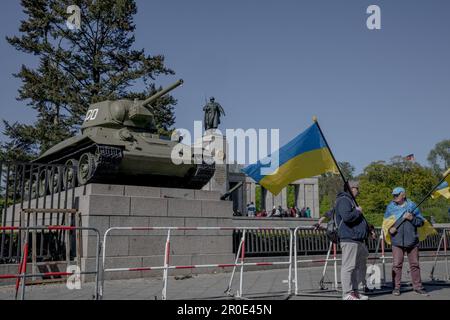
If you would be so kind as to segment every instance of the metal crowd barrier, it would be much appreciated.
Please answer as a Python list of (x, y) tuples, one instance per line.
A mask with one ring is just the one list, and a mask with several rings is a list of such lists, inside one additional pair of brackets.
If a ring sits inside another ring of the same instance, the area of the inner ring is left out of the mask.
[[(291, 290), (292, 282), (292, 262), (293, 240), (293, 233), (291, 228), (281, 228), (239, 228), (239, 230), (243, 230), (242, 238), (237, 251), (236, 258), (232, 273), (230, 279), (228, 287), (225, 292), (226, 294), (231, 295), (231, 289), (234, 276), (236, 268), (240, 265), (240, 280), (239, 289), (234, 296), (238, 298), (242, 298), (243, 288), (243, 277), (244, 271), (243, 269), (245, 265), (250, 266), (252, 265), (257, 266), (264, 266), (285, 265), (289, 265), (288, 282), (288, 290), (287, 294), (291, 296), (292, 288)], [(289, 231), (289, 260), (286, 262), (283, 261), (275, 262), (245, 263), (246, 239), (246, 234), (248, 230), (259, 230), (266, 231), (270, 230), (285, 231)], [(240, 264), (238, 262), (240, 258)]]
[[(167, 296), (168, 280), (169, 270), (178, 269), (221, 268), (233, 268), (228, 288), (224, 291), (228, 294), (231, 294), (231, 288), (236, 268), (240, 267), (239, 289), (234, 296), (237, 298), (243, 298), (244, 266), (262, 266), (285, 265), (289, 266), (288, 281), (288, 295), (291, 295), (292, 253), (293, 236), (291, 228), (244, 227), (178, 227), (113, 227), (106, 231), (103, 238), (102, 255), (102, 278), (100, 288), (100, 298), (104, 297), (104, 284), (106, 272), (131, 272), (157, 270), (163, 270), (163, 279), (162, 300), (166, 300)], [(211, 264), (189, 265), (170, 265), (170, 239), (172, 231), (197, 231), (200, 230), (207, 230), (228, 231), (243, 230), (242, 238), (240, 242), (239, 249), (234, 263), (226, 264)], [(167, 237), (164, 252), (164, 259), (163, 266), (116, 268), (105, 268), (106, 258), (107, 238), (110, 233), (117, 230), (142, 231), (153, 231), (160, 230), (167, 231)], [(245, 257), (246, 239), (245, 235), (248, 230), (284, 230), (290, 232), (289, 259), (287, 262), (259, 262), (245, 263)]]
[[(309, 229), (306, 227), (297, 227), (294, 231), (294, 256), (293, 260), (294, 266), (294, 279), (295, 289), (294, 291), (295, 295), (319, 295), (326, 296), (327, 288), (324, 287), (323, 283), (329, 262), (333, 262), (334, 276), (334, 287), (332, 291), (340, 292), (338, 278), (337, 265), (342, 259), (337, 258), (337, 244), (330, 242), (329, 248), (325, 259), (298, 259), (297, 240), (299, 230)], [(450, 277), (448, 258), (449, 256), (448, 251), (447, 232), (450, 230), (444, 228), (441, 235), (438, 246), (435, 253), (431, 255), (427, 254), (421, 254), (419, 258), (434, 258), (434, 264), (431, 271), (430, 276), (432, 283), (426, 283), (430, 285), (439, 284), (449, 285)], [(314, 293), (308, 294), (302, 294), (299, 289), (298, 265), (303, 263), (323, 263), (324, 265), (321, 279), (319, 282), (319, 294)], [(374, 255), (368, 257), (368, 261), (374, 261), (381, 260), (382, 268), (382, 280), (380, 284), (384, 287), (386, 284), (386, 260), (392, 260), (393, 256), (386, 256), (385, 251), (386, 245), (384, 235), (380, 230)], [(437, 264), (440, 257), (445, 259), (445, 264), (446, 278), (444, 282), (440, 283), (434, 282), (437, 280), (434, 276), (434, 272)], [(441, 247), (443, 247), (444, 253), (440, 254)], [(381, 246), (381, 255), (378, 254)], [(376, 293), (383, 293), (382, 290)], [(329, 257), (332, 253), (332, 258)]]
[[(246, 257), (258, 258), (262, 257), (289, 256), (289, 234), (281, 230), (272, 230), (246, 230)], [(243, 230), (235, 230), (233, 233), (233, 253), (237, 254), (242, 237)]]
[[(98, 230), (94, 228), (89, 228), (65, 226), (44, 226), (40, 227), (0, 227), (0, 231), (10, 231), (12, 232), (25, 230), (25, 237), (18, 274), (10, 274), (0, 275), (0, 279), (16, 279), (16, 298), (17, 300), (18, 290), (21, 282), (21, 300), (25, 300), (26, 280), (28, 278), (40, 277), (55, 276), (89, 275), (91, 274), (95, 274), (95, 300), (99, 300), (99, 270), (100, 240), (100, 234)], [(83, 271), (78, 273), (60, 272), (34, 273), (27, 273), (26, 269), (27, 263), (29, 244), (28, 245), (29, 232), (34, 230), (35, 231), (39, 230), (58, 231), (91, 231), (95, 232), (97, 237), (96, 264), (95, 271)]]
[[(89, 228), (66, 226), (43, 226), (41, 227), (0, 227), (0, 232), (25, 231), (25, 239), (18, 274), (0, 275), (0, 279), (16, 279), (16, 300), (20, 283), (21, 283), (21, 299), (25, 300), (26, 278), (53, 276), (71, 276), (76, 274), (65, 272), (31, 273), (27, 273), (26, 269), (29, 245), (29, 232), (34, 230), (63, 231), (94, 231), (97, 237), (96, 267), (95, 271), (84, 271), (77, 274), (84, 275), (95, 274), (95, 300), (102, 299), (104, 295), (105, 272), (129, 272), (163, 270), (163, 280), (162, 299), (167, 300), (168, 278), (170, 270), (179, 269), (224, 268), (233, 268), (228, 286), (225, 293), (238, 298), (243, 298), (244, 266), (266, 266), (283, 265), (288, 266), (288, 296), (292, 295), (292, 281), (295, 285), (294, 295), (302, 295), (299, 289), (298, 265), (305, 263), (324, 263), (319, 294), (310, 294), (324, 296), (326, 291), (322, 284), (329, 262), (333, 262), (334, 276), (334, 291), (339, 292), (339, 286), (337, 270), (338, 262), (342, 261), (337, 256), (337, 244), (330, 243), (326, 257), (322, 259), (299, 259), (297, 247), (299, 230), (312, 230), (312, 227), (301, 226), (294, 229), (290, 228), (244, 227), (114, 227), (107, 230), (104, 235), (102, 245), (100, 241), (100, 232), (94, 228)], [(232, 231), (242, 230), (242, 236), (236, 254), (235, 263), (225, 264), (175, 265), (170, 265), (170, 239), (173, 231), (199, 231), (201, 230)], [(112, 231), (168, 231), (164, 251), (164, 260), (162, 266), (116, 268), (105, 268), (106, 260), (107, 238)], [(289, 257), (288, 261), (268, 262), (245, 262), (247, 247), (249, 243), (247, 237), (248, 231), (284, 231), (289, 233)], [(442, 234), (440, 238), (438, 247), (435, 253), (431, 255), (420, 255), (420, 257), (434, 258), (434, 263), (430, 275), (431, 280), (435, 282), (434, 272), (440, 257), (444, 258), (446, 278), (442, 284), (448, 285), (450, 280), (450, 272), (448, 262), (448, 229), (442, 229)], [(382, 232), (378, 238), (374, 256), (369, 256), (368, 261), (381, 261), (383, 269), (382, 284), (386, 284), (386, 260), (393, 258), (385, 255), (385, 242)], [(231, 289), (237, 268), (239, 268), (239, 288), (235, 294), (231, 294)], [(102, 249), (102, 256), (101, 275), (99, 256)], [(294, 267), (294, 279), (292, 279), (292, 267)], [(442, 247), (444, 252), (440, 253)], [(378, 253), (381, 248), (381, 254)]]
[[(445, 228), (444, 227), (442, 235), (440, 239), (439, 243), (435, 256), (434, 264), (430, 273), (430, 277), (432, 281), (436, 281), (437, 280), (434, 276), (435, 267), (436, 267), (438, 260), (439, 257), (444, 257), (445, 259), (445, 263), (446, 277), (445, 281), (447, 282), (450, 281), (449, 265), (448, 260), (448, 245), (447, 234), (450, 230)], [(442, 245), (443, 245), (444, 253), (443, 255), (439, 253)]]
[[(248, 230), (246, 237), (248, 240), (248, 245), (246, 251), (246, 256), (251, 258), (270, 256), (288, 256), (289, 253), (287, 244), (289, 240), (288, 236), (282, 233), (274, 231), (256, 232), (258, 231)], [(324, 229), (316, 230), (305, 228), (298, 230), (297, 241), (297, 250), (298, 254), (307, 256), (312, 255), (326, 255), (329, 248), (329, 242)], [(436, 251), (441, 235), (441, 228), (435, 228), (440, 233), (429, 237), (419, 243), (419, 248), (421, 252), (430, 251), (428, 252)], [(381, 228), (375, 230), (377, 236), (376, 239), (368, 239), (367, 246), (369, 253), (375, 253), (379, 244), (378, 239), (381, 234)], [(233, 253), (236, 253), (242, 236), (242, 232), (238, 230), (233, 233)], [(385, 244), (385, 251), (390, 252), (392, 246)], [(340, 249), (338, 244), (337, 251), (339, 253)]]

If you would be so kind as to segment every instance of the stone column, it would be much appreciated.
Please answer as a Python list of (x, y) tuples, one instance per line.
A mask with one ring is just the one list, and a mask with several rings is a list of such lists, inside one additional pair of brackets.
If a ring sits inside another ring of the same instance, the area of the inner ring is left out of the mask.
[(248, 202), (246, 193), (244, 187), (245, 189), (245, 183), (237, 190), (238, 192), (238, 196), (240, 207), (239, 209), (242, 213), (247, 214), (247, 202)]
[(283, 209), (286, 209), (288, 205), (287, 200), (287, 190), (288, 192), (287, 188), (284, 188), (280, 194), (281, 196), (281, 205)]
[(253, 182), (251, 182), (250, 187), (251, 192), (251, 196), (250, 201), (256, 204), (256, 184)]
[(312, 212), (313, 212), (312, 217), (317, 218), (321, 217), (320, 216), (320, 211), (319, 194), (319, 188), (318, 181), (314, 186), (314, 208)]
[(305, 205), (305, 184), (301, 182), (298, 185), (297, 205), (297, 207), (301, 210)]
[(274, 205), (274, 200), (273, 195), (270, 191), (266, 190), (265, 191), (265, 195), (266, 193), (265, 200), (265, 206), (267, 211), (272, 209)]
[(273, 205), (278, 206), (276, 207), (280, 206), (284, 209), (288, 208), (287, 207), (287, 188), (284, 188), (277, 196), (273, 196)]
[(281, 193), (277, 195), (274, 195), (272, 194), (273, 203), (274, 204), (272, 205), (277, 207), (281, 205)]
[(309, 183), (305, 183), (305, 207), (309, 207), (311, 211), (311, 217), (313, 217), (314, 202), (314, 184), (312, 184), (308, 182)]
[(246, 196), (247, 196), (246, 200), (249, 204), (251, 202), (256, 203), (256, 184), (253, 182), (248, 182), (248, 180), (245, 184), (246, 192)]
[(251, 198), (251, 189), (250, 184), (249, 182), (245, 182), (243, 185), (245, 196), (245, 205), (246, 205), (252, 201)]

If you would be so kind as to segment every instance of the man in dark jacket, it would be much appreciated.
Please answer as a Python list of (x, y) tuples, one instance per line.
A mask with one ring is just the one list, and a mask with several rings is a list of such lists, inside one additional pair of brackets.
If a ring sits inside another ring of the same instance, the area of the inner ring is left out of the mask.
[(342, 252), (342, 256), (341, 277), (343, 300), (367, 300), (368, 297), (359, 293), (358, 288), (360, 283), (364, 283), (366, 272), (366, 267), (368, 252), (365, 242), (369, 235), (369, 227), (360, 207), (357, 207), (350, 193), (351, 191), (355, 199), (359, 193), (359, 188), (357, 182), (350, 182), (350, 192), (346, 186), (345, 191), (338, 194), (335, 207), (336, 215), (336, 222), (338, 227), (338, 231)]
[[(405, 189), (401, 187), (397, 187), (392, 191), (393, 201), (387, 207), (385, 216), (397, 216), (397, 222), (389, 229), (392, 245), (393, 264), (392, 271), (392, 277), (394, 286), (393, 295), (399, 296), (401, 283), (402, 269), (405, 252), (408, 258), (413, 286), (416, 293), (423, 295), (428, 295), (422, 286), (421, 279), (419, 257), (419, 239), (417, 229), (424, 225), (424, 220), (419, 210), (413, 202), (406, 198), (406, 193)], [(400, 221), (403, 221), (400, 225)]]

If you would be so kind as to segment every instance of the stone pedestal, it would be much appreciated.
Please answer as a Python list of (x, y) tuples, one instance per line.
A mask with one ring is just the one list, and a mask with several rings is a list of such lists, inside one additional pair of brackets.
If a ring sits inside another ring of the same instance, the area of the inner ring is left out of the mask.
[[(232, 227), (232, 202), (219, 200), (221, 193), (212, 191), (111, 185), (91, 184), (77, 191), (78, 197), (78, 206), (82, 216), (82, 223), (84, 227), (90, 227), (98, 229), (102, 236), (108, 228), (113, 227), (223, 227)], [(134, 268), (160, 266), (164, 266), (164, 256), (167, 231), (113, 231), (107, 239), (106, 262), (106, 268), (130, 267)], [(234, 262), (234, 256), (232, 252), (232, 231), (192, 230), (188, 231), (171, 231), (170, 261), (171, 265), (218, 264)], [(95, 239), (94, 234), (83, 234), (82, 268), (86, 270), (93, 270), (95, 261)], [(161, 276), (163, 271), (147, 271), (143, 272), (121, 272), (107, 273), (105, 279), (125, 279), (152, 276)], [(221, 270), (214, 268), (209, 269), (181, 270), (170, 270), (171, 275), (191, 273), (207, 273)]]
[(222, 195), (226, 193), (228, 189), (229, 182), (228, 181), (228, 174), (227, 165), (223, 164), (216, 164), (215, 167), (215, 172), (213, 176), (209, 182), (203, 187), (203, 190), (207, 191), (218, 192)]
[(226, 157), (228, 149), (228, 145), (225, 137), (220, 134), (214, 130), (210, 130), (206, 132), (201, 141), (197, 141), (195, 145), (197, 146), (202, 145), (204, 152), (204, 156), (205, 158), (209, 156), (213, 157), (215, 162), (215, 174), (211, 179), (205, 186), (202, 190), (211, 191), (216, 191), (222, 194), (226, 193), (228, 189), (229, 185), (228, 172), (228, 166), (226, 163)]
[(246, 189), (246, 199), (248, 203), (253, 202), (255, 205), (256, 203), (256, 184), (247, 182), (245, 183)]

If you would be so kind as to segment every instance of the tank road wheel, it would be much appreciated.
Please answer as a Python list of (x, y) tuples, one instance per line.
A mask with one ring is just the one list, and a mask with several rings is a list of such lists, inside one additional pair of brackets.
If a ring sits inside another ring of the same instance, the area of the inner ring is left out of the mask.
[(29, 200), (30, 199), (34, 199), (36, 196), (36, 188), (37, 184), (36, 181), (36, 177), (37, 176), (33, 175), (32, 180), (31, 182), (29, 178), (25, 179), (23, 196), (25, 201)]
[(43, 197), (47, 195), (48, 191), (49, 181), (50, 177), (50, 173), (48, 170), (44, 169), (39, 172), (37, 180), (38, 189), (38, 193), (39, 197)]
[(94, 155), (90, 153), (85, 153), (83, 154), (82, 154), (79, 160), (78, 173), (78, 181), (80, 185), (85, 185), (91, 180), (94, 175), (96, 168), (96, 160)]
[(77, 179), (78, 165), (78, 161), (74, 159), (70, 159), (66, 162), (63, 175), (63, 186), (62, 190), (66, 190), (66, 186), (69, 189), (77, 186)]
[(63, 190), (63, 170), (64, 172), (63, 167), (59, 167), (48, 170), (48, 179), (49, 191), (54, 194), (59, 192)]

